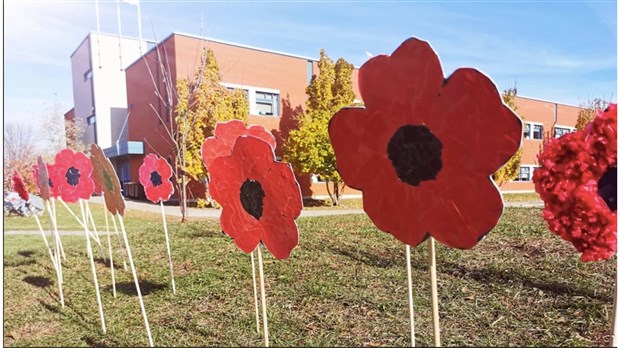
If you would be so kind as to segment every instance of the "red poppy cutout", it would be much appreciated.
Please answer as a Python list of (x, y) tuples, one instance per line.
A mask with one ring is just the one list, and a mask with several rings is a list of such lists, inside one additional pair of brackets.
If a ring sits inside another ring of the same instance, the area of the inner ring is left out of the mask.
[[(54, 167), (55, 166), (44, 162), (40, 156), (38, 156), (38, 160), (36, 164), (32, 166), (33, 170), (33, 178), (35, 178), (35, 182), (41, 196), (42, 200), (48, 200), (51, 198), (58, 198), (60, 195), (60, 193), (57, 186), (53, 184), (50, 174)], [(39, 168), (43, 168), (43, 170), (39, 170)]]
[(408, 245), (417, 246), (430, 235), (447, 246), (464, 249), (471, 248), (497, 224), (503, 209), (502, 197), (490, 176), (518, 150), (521, 140), (522, 122), (503, 102), (497, 89), (487, 76), (472, 68), (460, 68), (445, 80), (438, 57), (427, 42), (412, 38), (407, 40), (390, 56), (382, 55), (371, 59), (362, 66), (359, 73), (359, 85), (365, 108), (343, 108), (332, 117), (329, 127), (329, 134), (335, 152), (337, 168), (346, 184), (363, 192), (363, 207), (375, 225)]
[(60, 197), (66, 202), (76, 202), (80, 199), (89, 199), (94, 189), (94, 183), (91, 177), (93, 170), (92, 164), (89, 159), (84, 153), (78, 152), (77, 153), (72, 150), (67, 148), (62, 150), (56, 154), (54, 168), (48, 168), (52, 183), (56, 186), (60, 193)]
[[(122, 216), (124, 213), (125, 207), (125, 203), (121, 193), (121, 185), (113, 166), (110, 161), (105, 155), (102, 149), (96, 144), (91, 144), (90, 157), (93, 168), (93, 173), (92, 177), (95, 185), (95, 192), (103, 192), (106, 207), (110, 213), (114, 215), (118, 214)], [(96, 187), (100, 184), (99, 188)]]
[(274, 150), (276, 146), (275, 137), (262, 126), (258, 125), (251, 125), (247, 129), (243, 121), (234, 119), (227, 122), (218, 122), (215, 127), (214, 132), (214, 136), (207, 138), (203, 144), (201, 150), (202, 156), (206, 167), (209, 168), (214, 159), (223, 156), (229, 156), (236, 141), (239, 136), (246, 135), (253, 136), (267, 142)]
[(583, 130), (567, 134), (557, 139), (553, 139), (546, 143), (542, 153), (538, 157), (541, 167), (534, 171), (533, 180), (537, 192), (545, 203), (543, 214), (551, 232), (572, 243), (581, 254), (582, 261), (594, 261), (611, 258), (617, 249), (617, 104), (611, 104), (608, 109), (601, 113)]
[(209, 167), (212, 179), (209, 186), (212, 196), (223, 208), (220, 220), (222, 229), (228, 235), (233, 238), (236, 245), (246, 253), (252, 252), (261, 241), (276, 259), (286, 259), (298, 242), (298, 230), (294, 219), (300, 215), (302, 207), (301, 191), (289, 164), (277, 162), (271, 145), (253, 136), (240, 136), (236, 142), (230, 155), (216, 158)]
[(160, 201), (168, 201), (174, 190), (170, 178), (172, 175), (172, 169), (169, 163), (164, 159), (153, 154), (145, 156), (143, 163), (139, 169), (139, 179), (144, 188), (147, 199), (157, 204)]
[(17, 192), (20, 198), (24, 200), (25, 201), (29, 201), (30, 197), (26, 187), (23, 180), (21, 176), (17, 170), (15, 170), (12, 177), (12, 187), (13, 191)]

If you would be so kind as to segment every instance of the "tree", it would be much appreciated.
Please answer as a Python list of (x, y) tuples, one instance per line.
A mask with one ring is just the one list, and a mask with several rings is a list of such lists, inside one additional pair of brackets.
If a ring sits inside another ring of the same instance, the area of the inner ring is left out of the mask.
[(599, 110), (605, 110), (610, 103), (600, 98), (595, 98), (579, 105), (580, 110), (579, 110), (575, 127), (578, 130), (583, 130), (587, 124), (593, 120), (596, 116)]
[(4, 191), (11, 191), (12, 184), (11, 179), (13, 171), (17, 170), (23, 178), (29, 192), (34, 192), (36, 187), (32, 177), (32, 166), (36, 161), (36, 156), (37, 150), (35, 145), (36, 141), (36, 136), (31, 127), (20, 123), (6, 123), (4, 129), (4, 149), (3, 153), (4, 157), (3, 173), (4, 177), (3, 186)]
[(172, 149), (171, 159), (176, 190), (179, 194), (182, 222), (186, 222), (187, 202), (187, 188), (189, 180), (194, 180), (204, 185), (207, 174), (201, 156), (201, 146), (205, 138), (213, 134), (216, 122), (229, 120), (234, 118), (246, 121), (249, 113), (248, 99), (242, 90), (229, 90), (220, 84), (221, 79), (218, 66), (213, 51), (209, 49), (202, 51), (200, 65), (192, 78), (183, 78), (174, 80), (168, 61), (167, 53), (164, 46), (160, 45), (155, 49), (157, 69), (162, 80), (156, 81), (146, 56), (143, 57), (153, 83), (154, 92), (165, 111), (165, 115), (160, 114), (154, 104), (150, 105), (164, 127), (165, 131), (165, 139), (170, 142)]
[(177, 84), (178, 102), (176, 106), (176, 116), (175, 120), (177, 127), (176, 135), (177, 141), (180, 145), (179, 152), (180, 167), (183, 171), (185, 179), (181, 181), (183, 186), (182, 192), (185, 192), (188, 179), (192, 179), (200, 183), (205, 183), (207, 178), (207, 172), (201, 156), (201, 147), (205, 139), (213, 134), (216, 123), (236, 119), (246, 122), (249, 111), (248, 101), (244, 91), (237, 89), (230, 90), (220, 84), (221, 78), (218, 65), (213, 51), (209, 49), (202, 52), (201, 67), (196, 73), (192, 81), (185, 79), (178, 79)]
[[(496, 172), (493, 174), (493, 178), (499, 186), (503, 186), (507, 182), (515, 179), (519, 174), (522, 155), (522, 148), (519, 148), (517, 152)], [(512, 111), (516, 113), (517, 107), (515, 100), (517, 94), (517, 90), (516, 85), (515, 87), (507, 89), (503, 91), (502, 96), (504, 102)]]
[(47, 153), (42, 154), (47, 158), (51, 158), (63, 148), (67, 147), (80, 152), (88, 151), (88, 148), (84, 142), (82, 137), (85, 130), (85, 124), (77, 122), (73, 119), (65, 119), (64, 112), (65, 108), (59, 102), (55, 101), (52, 105), (47, 107), (43, 114), (43, 120), (39, 127), (39, 131), (43, 140), (47, 142), (48, 146), (46, 147)]
[(300, 116), (299, 128), (291, 131), (285, 145), (285, 152), (284, 159), (291, 164), (297, 173), (308, 175), (315, 174), (325, 181), (328, 193), (334, 205), (338, 205), (341, 196), (344, 190), (344, 185), (339, 174), (336, 169), (335, 155), (328, 135), (328, 125), (332, 115), (343, 107), (351, 105), (355, 97), (352, 86), (351, 75), (354, 67), (341, 57), (335, 64), (327, 55), (324, 50), (320, 51), (319, 74), (313, 76), (306, 90), (308, 96), (305, 113)]

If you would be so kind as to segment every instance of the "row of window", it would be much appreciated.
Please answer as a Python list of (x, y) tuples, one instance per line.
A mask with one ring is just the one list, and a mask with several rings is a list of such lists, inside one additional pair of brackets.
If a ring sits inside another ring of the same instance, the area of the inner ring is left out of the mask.
[[(539, 123), (525, 122), (523, 134), (524, 139), (543, 139), (543, 125)], [(573, 127), (558, 126), (554, 126), (554, 138), (558, 138), (562, 136), (575, 130), (575, 128)]]
[(249, 107), (249, 111), (251, 115), (255, 115), (279, 117), (280, 115), (280, 94), (278, 90), (264, 88), (260, 88), (242, 85), (226, 83), (220, 83), (230, 90), (236, 89), (240, 89), (244, 91), (244, 93), (248, 99)]
[(513, 180), (516, 181), (532, 181), (533, 176), (534, 172), (540, 166), (530, 165), (521, 165), (520, 168), (518, 176)]

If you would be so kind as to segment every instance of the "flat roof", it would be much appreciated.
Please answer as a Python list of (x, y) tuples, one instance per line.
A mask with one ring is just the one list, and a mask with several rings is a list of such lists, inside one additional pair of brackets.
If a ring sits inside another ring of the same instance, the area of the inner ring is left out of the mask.
[(544, 102), (554, 104), (562, 105), (576, 108), (580, 108), (581, 107), (565, 103), (561, 103), (553, 101), (543, 99), (539, 98), (518, 95), (515, 97), (520, 98), (527, 99)]

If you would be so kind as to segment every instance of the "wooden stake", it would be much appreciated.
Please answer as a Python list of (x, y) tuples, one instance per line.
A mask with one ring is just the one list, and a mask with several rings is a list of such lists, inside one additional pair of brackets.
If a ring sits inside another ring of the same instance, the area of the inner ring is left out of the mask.
[(116, 236), (117, 236), (117, 240), (119, 244), (119, 248), (121, 249), (121, 255), (123, 259), (123, 263), (124, 271), (128, 270), (127, 269), (125, 257), (125, 253), (126, 253), (124, 248), (122, 245), (120, 238), (120, 234), (118, 231), (118, 230), (115, 219), (114, 220), (114, 215), (110, 213), (114, 228)]
[[(80, 225), (82, 228), (86, 228), (85, 227), (84, 223), (80, 219), (68, 206), (62, 199), (58, 199), (63, 205), (66, 209), (76, 220)], [(89, 235), (93, 238), (98, 245), (102, 245), (98, 237), (92, 233), (87, 229), (85, 229)], [(55, 211), (55, 207), (54, 210), (54, 215), (56, 215)]]
[[(85, 201), (85, 204), (87, 216), (90, 222), (94, 232), (95, 237), (100, 241), (101, 239), (98, 233), (91, 210), (90, 209), (88, 201)], [(106, 260), (105, 253), (103, 249), (102, 243), (99, 243), (99, 246), (100, 252), (104, 262), (105, 264)]]
[(174, 277), (172, 258), (168, 232), (163, 201), (160, 200), (160, 204), (162, 213), (163, 224), (164, 228), (166, 244), (168, 257), (169, 261), (169, 265), (171, 278), (171, 282), (173, 290), (173, 294), (176, 295), (176, 289)]
[(410, 246), (406, 244), (406, 261), (407, 265), (408, 287), (408, 295), (409, 303), (410, 321), (411, 343), (411, 347), (415, 347), (415, 339), (414, 316), (413, 296), (412, 279), (411, 256)]
[(103, 205), (103, 210), (105, 219), (105, 223), (106, 229), (109, 255), (111, 274), (112, 281), (113, 293), (114, 298), (116, 298), (116, 293), (115, 276), (113, 258), (113, 253), (111, 244), (110, 233), (108, 218), (108, 213), (107, 209), (105, 205)]
[(269, 347), (269, 338), (267, 314), (266, 304), (265, 291), (264, 280), (263, 265), (261, 249), (259, 244), (257, 248), (258, 252), (259, 273), (261, 293), (262, 314), (263, 318), (263, 326), (265, 343), (265, 347)]
[(79, 199), (79, 203), (83, 219), (83, 225), (85, 230), (85, 234), (87, 246), (87, 251), (90, 261), (93, 278), (95, 286), (98, 305), (100, 317), (102, 328), (103, 333), (106, 334), (106, 328), (101, 299), (99, 287), (93, 255), (90, 240), (90, 235), (88, 229), (87, 217), (82, 199)]
[(258, 334), (260, 331), (260, 327), (259, 314), (257, 290), (256, 277), (255, 265), (254, 256), (254, 251), (252, 251), (251, 254), (252, 277), (253, 281), (254, 303), (255, 303), (256, 325), (256, 330)]
[(437, 280), (435, 254), (435, 248), (434, 239), (430, 236), (428, 240), (429, 246), (429, 258), (431, 285), (432, 310), (433, 326), (433, 334), (436, 348), (441, 346), (440, 335), (438, 305)]
[(116, 217), (118, 217), (121, 228), (130, 265), (136, 289), (138, 296), (141, 309), (146, 328), (150, 346), (153, 347), (153, 341), (149, 324), (145, 308), (142, 297), (138, 279), (136, 270), (134, 264), (129, 243), (123, 220), (120, 214)]
[(618, 285), (618, 276), (620, 264), (620, 258), (616, 255), (616, 275), (615, 292), (613, 308), (612, 317), (612, 330), (611, 347), (618, 347), (620, 344), (618, 337), (620, 334), (620, 326), (617, 313), (618, 307), (619, 296)]
[[(60, 236), (58, 234), (57, 244), (58, 242), (59, 246), (63, 260), (66, 261), (66, 257)], [(55, 200), (53, 197), (51, 200), (51, 203), (53, 214), (52, 214), (54, 221), (57, 221), (56, 208), (55, 204)], [(78, 221), (79, 223), (79, 218)]]
[(57, 221), (56, 214), (53, 199), (51, 205), (51, 211), (49, 200), (46, 204), (50, 218), (52, 235), (54, 242), (54, 257), (56, 262), (59, 279), (59, 283), (63, 285), (64, 281), (62, 271), (61, 254), (64, 254), (60, 237), (57, 226)]
[[(46, 237), (38, 216), (34, 213), (34, 217), (39, 228), (43, 238), (56, 273), (57, 274), (57, 278), (59, 289), (59, 295), (62, 308), (64, 308), (64, 296), (62, 286), (62, 279), (61, 266), (60, 259), (57, 254), (55, 255), (53, 254), (48, 242), (47, 237)], [(49, 208), (49, 201), (48, 203), (47, 203)]]

